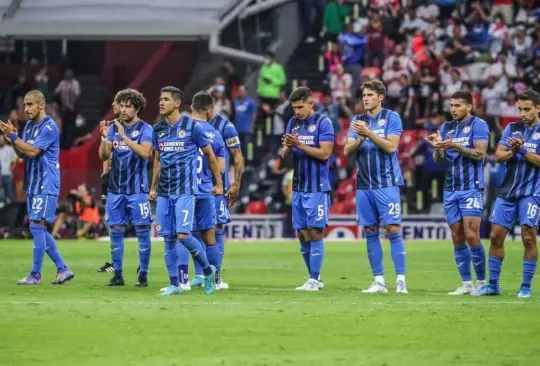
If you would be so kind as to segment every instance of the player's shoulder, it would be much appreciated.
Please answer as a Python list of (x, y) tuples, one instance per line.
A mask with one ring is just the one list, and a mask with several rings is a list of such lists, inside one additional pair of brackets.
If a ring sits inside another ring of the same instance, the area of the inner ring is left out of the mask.
[(488, 123), (483, 119), (479, 117), (475, 116), (474, 115), (474, 119), (473, 123), (475, 126), (488, 127)]
[(46, 128), (49, 130), (53, 131), (57, 131), (59, 130), (58, 125), (54, 119), (52, 117), (48, 116), (47, 115), (45, 122), (44, 120), (43, 127), (41, 128)]
[(505, 129), (512, 131), (518, 130), (519, 129), (523, 129), (525, 126), (524, 122), (520, 120), (518, 121), (510, 122), (506, 127)]
[(154, 131), (154, 132), (158, 132), (162, 130), (167, 128), (166, 123), (164, 120), (161, 121), (153, 125), (152, 127)]
[(389, 109), (383, 108), (383, 111), (386, 112), (386, 119), (389, 120), (397, 120), (401, 121), (401, 116), (395, 111)]

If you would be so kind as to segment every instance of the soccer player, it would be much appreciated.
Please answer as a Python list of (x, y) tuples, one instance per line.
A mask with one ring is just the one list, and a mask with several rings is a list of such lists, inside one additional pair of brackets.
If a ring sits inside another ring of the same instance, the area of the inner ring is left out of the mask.
[[(221, 278), (221, 271), (224, 255), (224, 226), (231, 221), (230, 217), (229, 208), (233, 207), (238, 197), (241, 184), (241, 180), (244, 169), (244, 160), (241, 149), (239, 135), (233, 123), (219, 115), (215, 116), (214, 110), (210, 110), (211, 123), (222, 137), (226, 145), (225, 156), (225, 170), (222, 178), (225, 194), (215, 196), (215, 201), (217, 217), (216, 220), (216, 241), (220, 251), (220, 267), (216, 274), (216, 289), (228, 289), (229, 285)], [(191, 283), (191, 287), (201, 286), (204, 280), (200, 273), (196, 272), (196, 276)], [(233, 159), (235, 175), (234, 183), (230, 185), (229, 171), (231, 158)]]
[(324, 257), (324, 229), (327, 225), (330, 206), (330, 192), (329, 169), (328, 160), (332, 154), (334, 142), (334, 131), (331, 121), (324, 115), (313, 111), (314, 103), (310, 89), (306, 87), (298, 87), (289, 96), (295, 115), (288, 123), (286, 133), (283, 137), (282, 157), (286, 158), (291, 152), (293, 156), (294, 167), (293, 186), (293, 225), (300, 243), (300, 250), (309, 273), (309, 279), (301, 286), (295, 289), (301, 291), (319, 291), (323, 286), (321, 281), (319, 281)]
[(119, 92), (115, 98), (115, 102), (118, 106), (120, 114), (119, 118), (110, 125), (103, 120), (100, 124), (100, 132), (103, 138), (98, 153), (102, 161), (112, 159), (106, 206), (106, 222), (110, 229), (111, 252), (115, 276), (109, 281), (108, 286), (124, 286), (123, 271), (124, 241), (125, 228), (130, 223), (134, 226), (139, 244), (139, 258), (140, 270), (136, 287), (148, 287), (147, 276), (151, 254), (150, 228), (151, 218), (150, 205), (148, 199), (149, 190), (147, 168), (152, 152), (153, 131), (149, 124), (139, 119), (138, 115), (146, 105), (145, 97), (138, 91), (133, 89), (126, 89)]
[(355, 116), (352, 121), (344, 150), (346, 155), (355, 154), (358, 172), (356, 182), (356, 199), (358, 224), (364, 228), (367, 244), (367, 250), (370, 264), (374, 277), (374, 281), (370, 287), (361, 292), (368, 293), (388, 293), (384, 277), (383, 256), (378, 227), (383, 226), (390, 241), (391, 254), (397, 276), (396, 283), (396, 293), (408, 294), (405, 280), (406, 268), (406, 251), (401, 232), (401, 225), (402, 213), (399, 187), (403, 185), (403, 180), (397, 155), (400, 136), (403, 130), (400, 116), (393, 111), (381, 107), (386, 94), (386, 88), (380, 80), (372, 80), (362, 84), (362, 99), (367, 113)]
[(489, 129), (485, 121), (477, 117), (471, 115), (473, 99), (469, 92), (461, 90), (452, 95), (450, 101), (450, 110), (453, 120), (445, 122), (437, 133), (429, 136), (428, 140), (436, 149), (433, 154), (434, 160), (438, 163), (446, 162), (448, 167), (445, 180), (444, 195), (444, 209), (448, 224), (451, 230), (454, 247), (454, 255), (457, 268), (462, 280), (462, 285), (452, 292), (447, 293), (454, 296), (469, 294), (475, 291), (471, 274), (471, 260), (475, 271), (478, 289), (485, 285), (485, 251), (480, 239), (480, 227), (483, 211), (484, 165), (489, 139)]
[[(152, 185), (149, 197), (153, 200), (157, 199), (156, 218), (158, 234), (165, 239), (165, 260), (170, 279), (170, 287), (161, 295), (168, 296), (183, 293), (179, 287), (178, 272), (178, 253), (176, 247), (177, 240), (187, 248), (195, 261), (201, 265), (205, 276), (204, 284), (205, 292), (208, 296), (215, 292), (215, 278), (216, 268), (210, 264), (200, 242), (191, 235), (195, 205), (195, 196), (198, 192), (197, 177), (197, 162), (198, 152), (200, 148), (207, 158), (215, 183), (213, 190), (214, 195), (223, 194), (223, 186), (218, 163), (213, 151), (209, 140), (203, 132), (202, 124), (188, 117), (180, 115), (179, 109), (183, 101), (183, 94), (177, 87), (166, 87), (161, 90), (160, 101), (160, 112), (165, 120), (154, 126), (154, 144), (155, 152)], [(204, 109), (195, 106), (197, 116), (205, 115)]]
[(529, 89), (518, 96), (517, 106), (521, 116), (521, 121), (508, 124), (504, 131), (495, 154), (495, 160), (500, 163), (504, 162), (506, 170), (504, 179), (490, 218), (491, 226), (488, 267), (489, 271), (489, 283), (473, 294), (478, 296), (499, 295), (501, 292), (499, 286), (499, 279), (505, 254), (504, 243), (506, 236), (517, 220), (521, 226), (521, 234), (524, 247), (523, 266), (523, 280), (517, 296), (521, 298), (528, 298), (532, 296), (531, 285), (536, 270), (538, 257), (537, 246), (537, 230), (540, 219), (540, 179), (538, 179), (540, 172), (540, 93)]
[(32, 90), (26, 94), (23, 101), (24, 105), (24, 110), (29, 120), (24, 128), (23, 137), (19, 139), (18, 132), (9, 120), (6, 124), (0, 120), (0, 129), (7, 138), (17, 155), (25, 161), (24, 187), (27, 195), (27, 209), (30, 222), (30, 231), (33, 237), (33, 265), (29, 275), (18, 281), (18, 285), (36, 285), (42, 283), (41, 273), (45, 252), (57, 266), (57, 275), (52, 284), (62, 284), (74, 278), (74, 274), (66, 265), (60, 253), (53, 237), (46, 229), (46, 223), (53, 224), (60, 189), (59, 154), (59, 131), (56, 123), (52, 118), (45, 114), (45, 97), (40, 91)]

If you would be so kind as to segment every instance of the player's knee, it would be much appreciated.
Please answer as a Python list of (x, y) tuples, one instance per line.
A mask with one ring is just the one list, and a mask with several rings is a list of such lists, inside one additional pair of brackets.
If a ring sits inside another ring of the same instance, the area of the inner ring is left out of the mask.
[(385, 227), (386, 233), (387, 235), (391, 235), (393, 234), (400, 233), (401, 232), (401, 228), (400, 225), (388, 225)]
[(490, 242), (491, 246), (495, 248), (499, 248), (503, 246), (504, 244), (505, 235), (497, 230), (492, 229), (490, 233)]
[(146, 235), (149, 231), (149, 227), (145, 225), (140, 225), (142, 226), (135, 226), (135, 231), (137, 235)]
[(524, 230), (522, 227), (522, 238), (523, 244), (525, 248), (534, 248), (536, 245), (536, 229), (534, 228), (528, 228)]
[(323, 239), (323, 229), (319, 228), (308, 228), (308, 232), (309, 240), (318, 241)]
[(466, 241), (466, 237), (463, 233), (452, 230), (451, 235), (452, 233), (452, 239), (454, 244), (458, 245), (462, 245)]
[(178, 233), (177, 235), (177, 239), (180, 241), (183, 241), (186, 237), (187, 239), (188, 234), (182, 233)]
[(364, 229), (365, 231), (369, 233), (373, 233), (379, 231), (379, 227), (375, 226), (366, 226)]
[(476, 246), (480, 244), (480, 240), (479, 235), (478, 233), (471, 230), (468, 230), (465, 235), (467, 243), (471, 246)]
[(300, 242), (304, 242), (307, 241), (305, 237), (302, 232), (303, 231), (297, 230), (297, 238), (298, 238)]

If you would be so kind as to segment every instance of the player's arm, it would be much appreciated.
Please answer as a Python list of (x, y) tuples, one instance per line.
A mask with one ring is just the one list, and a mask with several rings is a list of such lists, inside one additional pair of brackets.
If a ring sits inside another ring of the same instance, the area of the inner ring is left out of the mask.
[(516, 153), (512, 150), (510, 149), (506, 146), (499, 144), (496, 151), (494, 155), (494, 158), (497, 163), (502, 163), (506, 162), (510, 160), (516, 156)]
[(345, 146), (344, 151), (345, 156), (348, 156), (356, 152), (360, 146), (365, 140), (365, 137), (359, 135), (360, 125), (361, 125), (360, 121), (353, 120), (349, 129)]
[(488, 144), (488, 140), (475, 140), (473, 149), (458, 145), (455, 145), (453, 149), (463, 156), (475, 161), (481, 161), (485, 159), (487, 151)]
[(282, 146), (281, 152), (281, 156), (284, 160), (285, 159), (289, 156), (291, 152), (291, 148), (288, 146), (284, 144)]
[(435, 162), (439, 164), (445, 162), (446, 158), (446, 151), (442, 149), (435, 149), (433, 153), (433, 158)]
[(387, 118), (387, 124), (386, 137), (382, 137), (373, 132), (366, 124), (360, 121), (355, 123), (356, 130), (359, 135), (369, 139), (380, 149), (389, 154), (395, 153), (398, 149), (401, 134), (403, 130), (401, 119), (398, 114), (391, 111)]
[(218, 162), (213, 152), (212, 148), (210, 144), (209, 144), (204, 147), (200, 148), (208, 160), (210, 169), (211, 169), (215, 184), (215, 193), (219, 195), (223, 193), (223, 183), (221, 178), (220, 167)]
[(369, 129), (365, 136), (365, 137), (370, 139), (375, 145), (388, 154), (392, 154), (397, 151), (400, 139), (400, 135), (389, 134), (386, 138), (381, 137)]
[(152, 179), (150, 191), (155, 192), (157, 191), (158, 184), (159, 180), (161, 167), (160, 152), (159, 150), (154, 150), (154, 159), (153, 164)]
[(19, 138), (17, 131), (10, 121), (6, 122), (0, 121), (0, 127), (5, 136), (9, 139), (16, 154), (21, 158), (26, 156), (32, 159), (38, 157), (41, 153), (41, 148), (47, 148), (51, 144), (54, 137), (54, 133), (51, 127), (47, 126), (40, 135), (38, 135), (34, 144), (35, 146), (31, 145)]
[(528, 162), (537, 168), (540, 168), (540, 155), (527, 151), (525, 147), (522, 146), (517, 154), (520, 155)]
[[(319, 122), (318, 133), (319, 147), (312, 147), (303, 143), (298, 140), (298, 135), (293, 133), (288, 132), (284, 137), (284, 145), (291, 147), (295, 147), (304, 152), (304, 153), (312, 158), (323, 161), (328, 160), (332, 154), (335, 137), (333, 127), (331, 122), (328, 118), (324, 118)], [(286, 130), (290, 131), (289, 126)]]
[(232, 158), (233, 158), (235, 171), (235, 176), (234, 185), (240, 187), (243, 173), (245, 165), (244, 164), (244, 158), (240, 147), (237, 147), (233, 148), (229, 148), (229, 151)]
[[(150, 128), (146, 129), (146, 128), (142, 131), (143, 135), (140, 144), (132, 140), (125, 134), (125, 130), (123, 125), (118, 121), (114, 121), (115, 124), (118, 130), (118, 134), (130, 149), (141, 158), (146, 160), (151, 158), (152, 152), (152, 137)], [(148, 130), (150, 134), (149, 136), (144, 136), (148, 133), (144, 130)]]
[(108, 121), (103, 120), (100, 124), (101, 143), (99, 149), (99, 155), (100, 159), (104, 162), (108, 161), (111, 157), (113, 145), (112, 146), (113, 129), (109, 125)]

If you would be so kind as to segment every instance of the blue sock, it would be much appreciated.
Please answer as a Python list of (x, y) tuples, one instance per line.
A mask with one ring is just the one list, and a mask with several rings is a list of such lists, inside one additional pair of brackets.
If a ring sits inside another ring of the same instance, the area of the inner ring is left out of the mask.
[(182, 243), (190, 252), (194, 261), (199, 263), (203, 269), (204, 275), (210, 275), (212, 272), (211, 268), (206, 256), (206, 252), (203, 248), (200, 242), (191, 235), (187, 235), (182, 242)]
[(45, 227), (40, 225), (36, 223), (30, 222), (30, 231), (33, 237), (33, 260), (32, 273), (40, 276), (43, 264), (45, 254), (46, 242), (45, 231), (46, 233)]
[(489, 258), (488, 262), (489, 274), (489, 284), (495, 286), (495, 287), (499, 287), (500, 272), (501, 274), (503, 260), (499, 258), (490, 255)]
[(300, 247), (301, 253), (308, 271), (309, 274), (310, 272), (310, 267), (311, 243), (312, 242), (309, 241), (305, 242), (300, 242)]
[(67, 268), (67, 267), (59, 251), (56, 243), (52, 235), (47, 231), (45, 231), (46, 248), (46, 252), (47, 254), (51, 259), (54, 263), (57, 269), (57, 270), (61, 270)]
[(176, 246), (177, 240), (175, 236), (166, 236), (164, 239), (165, 243), (164, 258), (170, 280), (170, 284), (173, 286), (178, 286), (178, 256)]
[(537, 260), (531, 259), (523, 259), (523, 279), (522, 286), (529, 287), (530, 289), (533, 278), (534, 277), (537, 265)]
[(112, 258), (113, 266), (115, 270), (115, 275), (118, 279), (122, 277), (123, 264), (124, 250), (124, 237), (125, 229), (123, 228), (117, 229), (119, 228), (111, 228), (110, 232), (111, 248), (111, 254)]
[(477, 281), (484, 281), (486, 277), (486, 266), (485, 259), (486, 257), (485, 250), (482, 244), (480, 244), (474, 247), (470, 247), (471, 256), (474, 270), (476, 274)]
[(151, 245), (150, 232), (148, 227), (135, 226), (135, 229), (138, 240), (139, 246), (139, 253), (140, 275), (145, 277), (149, 270), (149, 266), (151, 255)]
[(216, 237), (216, 241), (219, 249), (220, 255), (219, 267), (217, 267), (218, 272), (220, 271), (222, 266), (224, 255), (224, 231), (216, 228), (216, 234), (215, 232)]
[(383, 262), (383, 253), (381, 244), (380, 239), (380, 235), (378, 231), (374, 232), (366, 232), (366, 236), (368, 256), (373, 275), (375, 276), (384, 275)]
[(458, 246), (454, 244), (454, 252), (455, 260), (459, 274), (460, 274), (462, 281), (472, 281), (471, 268), (470, 269), (471, 259), (471, 252), (467, 244), (463, 244)]
[(179, 279), (180, 283), (185, 284), (188, 282), (188, 275), (189, 267), (190, 255), (189, 251), (185, 247), (185, 246), (178, 242), (176, 246), (178, 257), (178, 269)]
[(311, 241), (310, 257), (310, 266), (309, 270), (310, 274), (310, 278), (318, 280), (321, 272), (322, 265), (324, 258), (324, 244), (322, 240), (316, 241)]
[[(195, 261), (194, 262), (195, 275), (200, 276), (204, 275), (203, 274), (203, 270), (199, 263)], [(201, 233), (200, 231), (194, 231), (193, 230), (192, 235), (197, 241), (203, 245), (205, 245), (204, 244)]]
[(394, 263), (396, 275), (406, 275), (406, 252), (405, 245), (403, 241), (402, 235), (399, 231), (398, 233), (394, 233), (388, 236), (390, 242), (390, 246), (392, 259)]
[(206, 248), (206, 254), (209, 264), (215, 266), (216, 270), (219, 264), (220, 258), (219, 248), (216, 243), (213, 245), (207, 245)]

